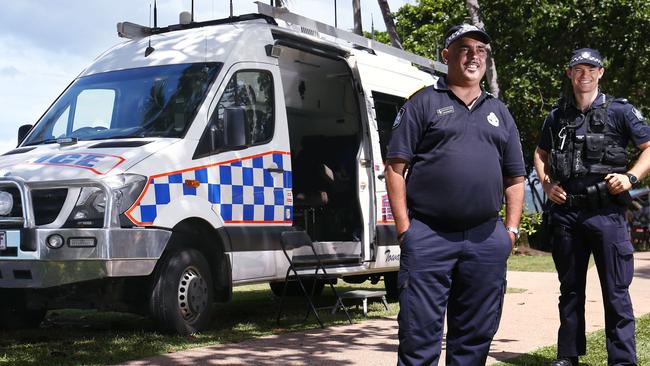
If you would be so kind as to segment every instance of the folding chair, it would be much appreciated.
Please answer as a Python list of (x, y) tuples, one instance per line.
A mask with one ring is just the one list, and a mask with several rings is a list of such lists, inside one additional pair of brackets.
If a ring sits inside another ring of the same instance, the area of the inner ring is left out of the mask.
[[(328, 284), (336, 298), (336, 303), (331, 306), (323, 308), (332, 308), (338, 305), (343, 309), (350, 324), (353, 324), (346, 308), (342, 303), (341, 299), (333, 284), (340, 276), (335, 274), (328, 274), (321, 260), (309, 235), (303, 231), (295, 231), (281, 233), (281, 244), (283, 252), (289, 264), (286, 274), (281, 298), (279, 304), (276, 322), (279, 324), (287, 288), (289, 281), (297, 281), (309, 305), (305, 319), (309, 317), (309, 311), (312, 311), (322, 329), (324, 325), (312, 300), (317, 282), (322, 281)], [(309, 293), (303, 284), (307, 279), (312, 281), (312, 287)]]

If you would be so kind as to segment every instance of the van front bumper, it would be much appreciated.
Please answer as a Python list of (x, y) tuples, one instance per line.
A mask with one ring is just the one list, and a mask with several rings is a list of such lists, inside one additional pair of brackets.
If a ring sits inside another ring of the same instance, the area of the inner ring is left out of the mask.
[[(0, 288), (44, 288), (110, 277), (146, 276), (152, 273), (170, 238), (172, 231), (149, 228), (108, 228), (86, 229), (55, 229), (26, 228), (11, 230), (0, 230), (0, 237), (4, 231), (5, 238), (4, 243), (0, 243)], [(45, 244), (51, 235), (60, 235), (64, 244), (56, 250)]]

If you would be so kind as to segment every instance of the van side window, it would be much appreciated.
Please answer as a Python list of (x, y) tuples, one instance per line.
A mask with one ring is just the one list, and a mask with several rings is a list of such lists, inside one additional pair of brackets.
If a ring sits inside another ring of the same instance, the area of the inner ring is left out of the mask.
[(374, 91), (372, 93), (374, 102), (375, 112), (377, 122), (382, 159), (385, 163), (386, 157), (387, 149), (391, 136), (393, 124), (399, 110), (406, 101), (404, 98)]
[(270, 141), (273, 136), (274, 128), (274, 107), (273, 80), (270, 72), (259, 70), (243, 70), (234, 74), (228, 83), (210, 118), (208, 126), (202, 137), (194, 157), (196, 158), (226, 150), (224, 143), (224, 117), (226, 108), (242, 108), (245, 112), (245, 120), (248, 125), (249, 136), (246, 141), (250, 141), (247, 146), (259, 145)]

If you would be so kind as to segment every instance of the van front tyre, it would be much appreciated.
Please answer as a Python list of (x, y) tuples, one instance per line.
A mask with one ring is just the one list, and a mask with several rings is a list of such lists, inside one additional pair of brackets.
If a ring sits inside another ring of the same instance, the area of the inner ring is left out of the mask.
[(192, 249), (183, 249), (170, 252), (165, 255), (155, 273), (149, 306), (151, 315), (163, 329), (174, 331), (182, 335), (188, 335), (196, 333), (207, 328), (211, 320), (213, 311), (214, 288), (211, 273), (206, 259), (199, 251)]

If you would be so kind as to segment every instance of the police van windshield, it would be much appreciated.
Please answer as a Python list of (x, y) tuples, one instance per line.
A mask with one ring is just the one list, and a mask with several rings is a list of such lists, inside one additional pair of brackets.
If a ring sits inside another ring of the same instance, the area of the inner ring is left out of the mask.
[(61, 139), (92, 140), (139, 137), (182, 137), (194, 118), (210, 87), (221, 67), (222, 63), (192, 63), (149, 67), (108, 72), (81, 77), (75, 81), (51, 107), (41, 119), (23, 145), (33, 145), (56, 142)]

